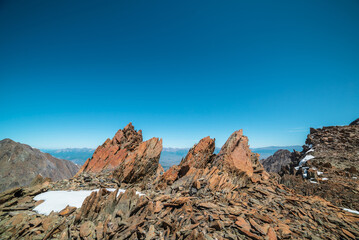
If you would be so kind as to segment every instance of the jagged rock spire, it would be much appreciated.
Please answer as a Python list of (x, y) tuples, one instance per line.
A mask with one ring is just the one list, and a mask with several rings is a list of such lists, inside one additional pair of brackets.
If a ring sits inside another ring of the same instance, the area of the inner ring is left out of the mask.
[(78, 175), (84, 172), (93, 172), (112, 171), (116, 169), (115, 176), (120, 182), (129, 182), (142, 181), (147, 176), (154, 175), (159, 167), (159, 160), (162, 149), (162, 139), (154, 138), (147, 141), (143, 142), (142, 131), (140, 130), (136, 131), (131, 122), (125, 127), (117, 131), (116, 135), (111, 139), (107, 139), (102, 145), (97, 148), (92, 157), (93, 158), (88, 159), (77, 174)]

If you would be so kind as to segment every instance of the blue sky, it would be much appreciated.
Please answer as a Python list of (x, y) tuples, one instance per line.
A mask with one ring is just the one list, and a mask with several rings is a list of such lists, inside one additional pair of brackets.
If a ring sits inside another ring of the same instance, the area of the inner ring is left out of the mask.
[(13, 1), (5, 0), (0, 3), (0, 139), (9, 138), (40, 148), (85, 147), (95, 147), (131, 121), (137, 129), (143, 129), (144, 138), (161, 137), (166, 147), (189, 147), (205, 136), (215, 137), (220, 147), (234, 130), (243, 128), (253, 147), (303, 144), (310, 127), (319, 127), (327, 125), (345, 125), (359, 116), (359, 1), (351, 1), (180, 1)]

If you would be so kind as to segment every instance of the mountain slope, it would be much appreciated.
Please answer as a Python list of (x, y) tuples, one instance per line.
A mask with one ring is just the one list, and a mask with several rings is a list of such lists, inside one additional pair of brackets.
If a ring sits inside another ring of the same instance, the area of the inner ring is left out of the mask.
[(279, 150), (272, 155), (265, 159), (261, 160), (261, 162), (263, 166), (267, 172), (274, 172), (278, 173), (281, 169), (283, 165), (284, 166), (288, 165), (292, 162), (291, 157), (292, 153), (289, 151), (285, 149), (280, 149), (282, 150)]
[(79, 166), (69, 161), (55, 158), (48, 153), (44, 153), (27, 145), (15, 142), (10, 139), (5, 139), (0, 142), (0, 185), (0, 191), (15, 187), (28, 185), (39, 173), (44, 177), (49, 177), (54, 180), (59, 180), (72, 177), (78, 170)]

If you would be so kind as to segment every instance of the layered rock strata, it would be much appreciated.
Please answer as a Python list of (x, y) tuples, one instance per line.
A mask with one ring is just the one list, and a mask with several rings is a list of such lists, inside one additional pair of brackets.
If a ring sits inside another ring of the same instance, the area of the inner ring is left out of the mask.
[(120, 182), (129, 183), (142, 182), (149, 179), (154, 176), (159, 174), (158, 170), (162, 169), (159, 163), (160, 156), (162, 149), (162, 139), (152, 138), (144, 142), (143, 143), (142, 130), (136, 131), (130, 122), (125, 128), (118, 131), (112, 139), (108, 139), (100, 146), (96, 150), (91, 158), (87, 160), (80, 170), (76, 175), (78, 176), (83, 173), (98, 173), (108, 171), (113, 172), (113, 176)]

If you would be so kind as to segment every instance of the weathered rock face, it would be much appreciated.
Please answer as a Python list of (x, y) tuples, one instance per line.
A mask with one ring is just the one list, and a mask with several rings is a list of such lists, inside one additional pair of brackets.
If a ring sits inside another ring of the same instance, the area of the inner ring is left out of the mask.
[(245, 136), (243, 136), (243, 132), (244, 131), (240, 130), (233, 133), (226, 142), (221, 149), (219, 153), (214, 160), (213, 165), (228, 172), (237, 173), (245, 173), (249, 177), (251, 177), (255, 168), (259, 166), (259, 161), (258, 163), (259, 156), (253, 154), (249, 148), (248, 142), (248, 138)]
[(280, 172), (281, 178), (280, 182), (293, 189), (300, 194), (307, 195), (315, 195), (320, 196), (338, 206), (359, 210), (359, 198), (356, 196), (359, 189), (358, 173), (359, 165), (359, 125), (352, 125), (350, 126), (337, 126), (325, 127), (318, 129), (311, 128), (302, 152), (291, 156), (293, 162), (288, 166), (284, 167)]
[(125, 158), (123, 162), (121, 162), (114, 172), (114, 176), (120, 181), (128, 183), (142, 182), (155, 175), (160, 165), (159, 162), (160, 156), (162, 149), (162, 139), (160, 140), (157, 138), (153, 138), (145, 142), (140, 143), (136, 150), (134, 151)]
[(100, 172), (106, 170), (114, 170), (124, 159), (128, 154), (130, 152), (134, 151), (143, 140), (142, 135), (142, 130), (136, 131), (130, 122), (124, 129), (120, 129), (115, 135), (112, 140), (108, 139), (100, 146), (96, 149), (92, 157), (86, 161), (78, 173), (79, 174), (83, 172)]
[(79, 166), (69, 161), (55, 158), (49, 154), (41, 152), (40, 150), (33, 148), (27, 145), (15, 142), (10, 139), (5, 139), (0, 142), (0, 192), (10, 188), (28, 185), (39, 174), (44, 177), (48, 177), (54, 180), (64, 179), (73, 177), (78, 170)]
[(263, 166), (267, 172), (273, 172), (278, 173), (281, 169), (284, 165), (285, 166), (289, 165), (292, 161), (291, 157), (292, 155), (290, 151), (283, 149), (276, 151), (273, 155), (265, 159), (261, 160), (261, 162)]
[(208, 164), (212, 161), (214, 156), (213, 154), (215, 147), (215, 139), (211, 139), (210, 137), (206, 137), (202, 139), (201, 138), (200, 142), (190, 149), (186, 156), (179, 165), (175, 165), (168, 169), (161, 177), (160, 181), (160, 185), (162, 188), (168, 185), (172, 185), (177, 179), (182, 177), (187, 174), (190, 169), (202, 169), (206, 168)]
[[(310, 146), (315, 151), (311, 153), (316, 159), (329, 162), (334, 166), (340, 169), (342, 169), (359, 166), (359, 125), (352, 125), (350, 126), (336, 126), (324, 127), (320, 129), (315, 129), (311, 128), (310, 133), (307, 137), (306, 144)], [(309, 150), (309, 147), (303, 150)]]
[(213, 157), (213, 153), (215, 148), (215, 139), (211, 139), (209, 136), (200, 140), (200, 142), (190, 149), (188, 153), (185, 158), (181, 161), (180, 166), (185, 166), (199, 168), (203, 168), (207, 166), (207, 164), (211, 162), (211, 158)]
[(136, 131), (130, 122), (124, 129), (118, 131), (112, 139), (107, 139), (104, 144), (98, 147), (91, 158), (87, 160), (80, 170), (76, 175), (79, 176), (80, 174), (88, 172), (93, 173), (97, 173), (105, 171), (113, 171), (113, 175), (119, 182), (130, 183), (141, 182), (159, 174), (157, 170), (162, 168), (159, 163), (159, 160), (162, 149), (162, 139), (153, 138), (144, 142), (143, 143), (142, 130)]
[(233, 187), (238, 186), (243, 187), (250, 183), (257, 182), (268, 179), (269, 175), (258, 161), (259, 155), (253, 154), (249, 148), (248, 142), (248, 138), (244, 136), (242, 130), (238, 130), (232, 134), (223, 146), (218, 155), (213, 154), (215, 147), (215, 140), (208, 137), (204, 138), (190, 150), (179, 166), (173, 166), (163, 174), (159, 181), (158, 186), (162, 189), (169, 185), (173, 187), (180, 186), (193, 187), (197, 188), (200, 184), (199, 179), (203, 179), (209, 183), (206, 187), (213, 191), (221, 190), (230, 192)]

